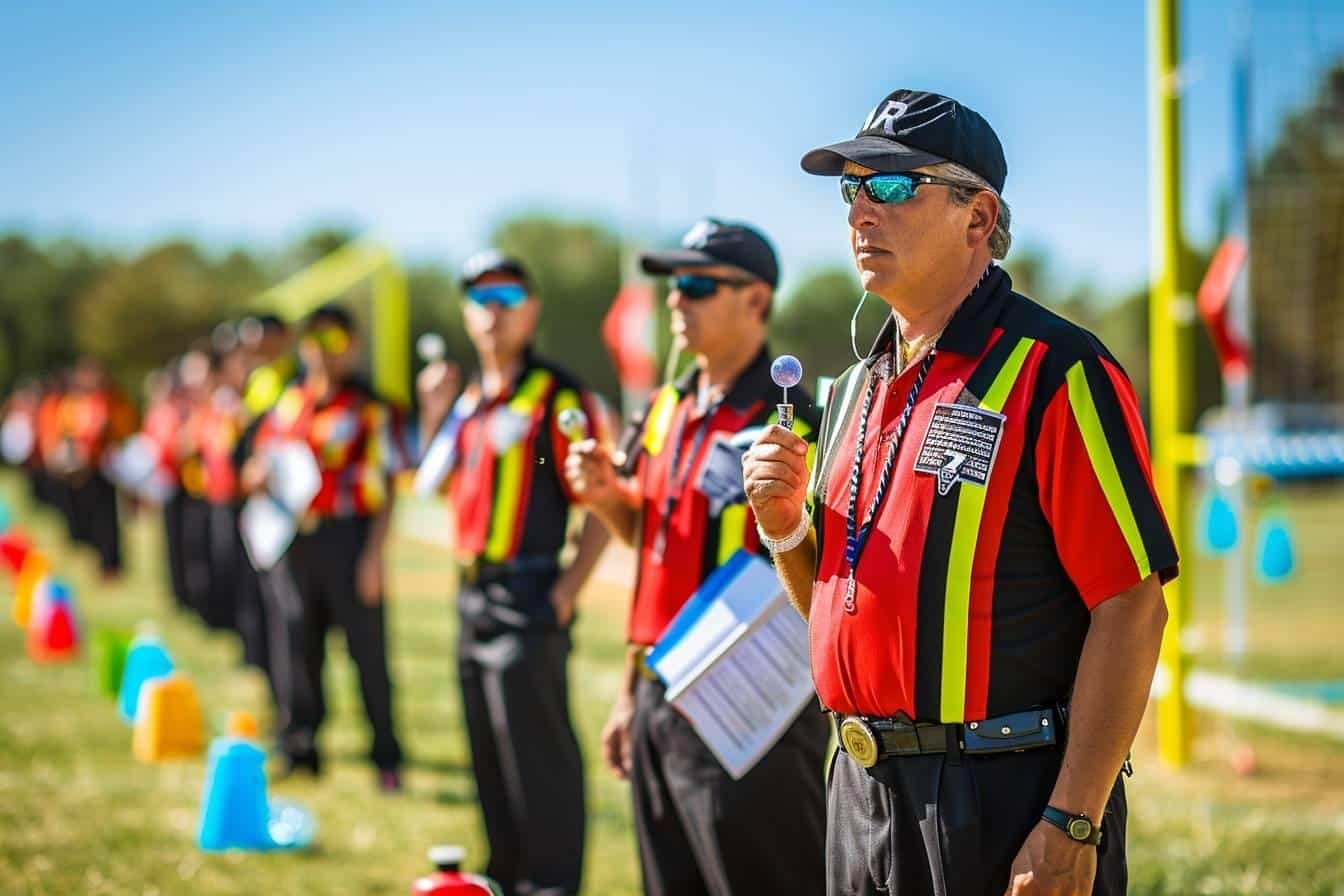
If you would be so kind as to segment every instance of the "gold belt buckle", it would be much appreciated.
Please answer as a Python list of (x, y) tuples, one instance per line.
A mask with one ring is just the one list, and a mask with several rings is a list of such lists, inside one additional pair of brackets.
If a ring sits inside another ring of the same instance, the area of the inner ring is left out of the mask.
[(870, 768), (877, 763), (880, 750), (877, 738), (871, 727), (865, 720), (856, 716), (848, 716), (840, 723), (838, 733), (841, 743), (854, 760), (864, 768)]

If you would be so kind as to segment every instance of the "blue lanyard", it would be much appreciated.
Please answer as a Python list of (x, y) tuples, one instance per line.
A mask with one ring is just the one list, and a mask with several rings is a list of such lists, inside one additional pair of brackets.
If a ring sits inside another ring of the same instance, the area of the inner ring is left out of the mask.
[(846, 613), (856, 612), (856, 569), (871, 532), (871, 527), (889, 488), (899, 449), (908, 426), (919, 394), (936, 355), (936, 349), (931, 349), (919, 369), (885, 456), (876, 490), (862, 526), (858, 524), (857, 506), (859, 494), (863, 456), (867, 435), (869, 413), (879, 376), (871, 372), (860, 417), (855, 451), (850, 475), (846, 527), (845, 558), (848, 568), (844, 605)]

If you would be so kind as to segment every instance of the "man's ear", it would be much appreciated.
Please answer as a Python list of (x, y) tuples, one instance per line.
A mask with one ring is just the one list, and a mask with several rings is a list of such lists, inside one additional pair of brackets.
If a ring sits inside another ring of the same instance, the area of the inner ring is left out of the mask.
[(767, 319), (772, 300), (772, 292), (769, 286), (763, 282), (758, 281), (751, 284), (746, 290), (748, 305), (758, 316), (763, 322)]
[(966, 236), (968, 246), (972, 247), (988, 242), (995, 229), (999, 212), (998, 202), (992, 193), (983, 190), (976, 193), (971, 202), (970, 215)]

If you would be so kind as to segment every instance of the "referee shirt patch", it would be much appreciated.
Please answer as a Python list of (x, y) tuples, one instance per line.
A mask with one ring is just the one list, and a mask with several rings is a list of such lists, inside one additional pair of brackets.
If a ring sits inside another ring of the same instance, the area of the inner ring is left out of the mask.
[(919, 450), (914, 469), (918, 472), (937, 476), (937, 492), (945, 497), (958, 481), (983, 487), (987, 486), (1002, 438), (1006, 419), (1002, 414), (967, 405), (939, 402), (933, 409), (932, 417)]

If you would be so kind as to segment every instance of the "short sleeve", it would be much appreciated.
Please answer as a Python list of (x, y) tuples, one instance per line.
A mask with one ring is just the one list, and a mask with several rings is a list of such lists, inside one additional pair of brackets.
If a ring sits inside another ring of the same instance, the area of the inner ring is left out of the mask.
[(1089, 609), (1139, 583), (1156, 571), (1164, 583), (1178, 575), (1177, 549), (1155, 491), (1147, 442), (1134, 389), (1124, 372), (1108, 358), (1093, 354), (1071, 362), (1062, 382), (1046, 404), (1034, 453), (1041, 507), (1052, 529), (1057, 551), (1066, 571)]

